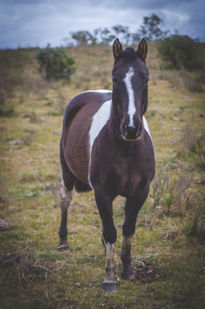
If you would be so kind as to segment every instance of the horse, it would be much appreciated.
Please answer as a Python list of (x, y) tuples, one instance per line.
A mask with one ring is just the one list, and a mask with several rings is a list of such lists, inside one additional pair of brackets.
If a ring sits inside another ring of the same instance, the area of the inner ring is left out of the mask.
[(142, 39), (137, 49), (129, 48), (124, 49), (117, 38), (113, 44), (114, 65), (112, 75), (113, 90), (91, 90), (81, 93), (72, 99), (65, 109), (63, 121), (63, 128), (60, 143), (60, 158), (62, 170), (62, 184), (60, 189), (61, 221), (59, 231), (60, 242), (57, 250), (65, 251), (69, 249), (67, 238), (67, 216), (68, 208), (72, 199), (72, 191), (74, 187), (78, 193), (93, 190), (97, 206), (102, 223), (102, 239), (105, 249), (105, 275), (103, 283), (104, 291), (114, 291), (118, 288), (115, 275), (114, 252), (114, 247), (117, 237), (117, 231), (114, 224), (113, 217), (112, 202), (119, 195), (126, 198), (125, 209), (125, 219), (122, 227), (123, 239), (121, 254), (121, 260), (123, 265), (122, 278), (128, 280), (134, 280), (135, 275), (131, 260), (131, 244), (135, 229), (137, 215), (148, 195), (150, 184), (153, 179), (155, 171), (155, 157), (152, 139), (146, 119), (144, 115), (147, 109), (148, 101), (148, 84), (149, 76), (145, 61), (147, 56), (148, 48), (146, 40)]

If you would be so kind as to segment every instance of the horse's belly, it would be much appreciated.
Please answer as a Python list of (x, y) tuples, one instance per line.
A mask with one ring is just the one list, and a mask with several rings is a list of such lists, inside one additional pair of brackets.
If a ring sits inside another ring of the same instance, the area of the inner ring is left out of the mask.
[[(85, 183), (88, 183), (88, 164), (87, 151), (83, 150), (86, 148), (84, 147), (82, 147), (82, 143), (79, 138), (79, 140), (75, 143), (73, 142), (69, 142), (68, 145), (69, 148), (68, 148), (66, 156), (66, 162), (70, 170), (76, 178)], [(68, 137), (69, 139), (69, 134)]]
[[(83, 112), (79, 112), (72, 121), (68, 129), (67, 134), (65, 137), (63, 145), (64, 151), (64, 156), (68, 167), (75, 177), (81, 181), (88, 184), (88, 176), (89, 154), (89, 147), (88, 138), (90, 123), (89, 118), (90, 118), (88, 114)], [(85, 120), (85, 115), (87, 116)]]

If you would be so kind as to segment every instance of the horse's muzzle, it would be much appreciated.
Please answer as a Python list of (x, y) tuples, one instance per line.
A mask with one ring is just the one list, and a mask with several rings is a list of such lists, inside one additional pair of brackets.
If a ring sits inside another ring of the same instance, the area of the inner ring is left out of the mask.
[(141, 136), (142, 129), (141, 125), (135, 126), (131, 126), (125, 125), (122, 130), (122, 134), (123, 140), (128, 141), (138, 141), (136, 140), (140, 139), (140, 134)]

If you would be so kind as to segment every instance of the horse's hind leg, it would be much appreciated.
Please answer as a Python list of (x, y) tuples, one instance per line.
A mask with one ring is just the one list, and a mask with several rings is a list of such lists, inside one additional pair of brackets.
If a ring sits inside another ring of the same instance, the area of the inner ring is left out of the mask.
[(61, 215), (61, 221), (59, 231), (60, 242), (58, 246), (58, 250), (61, 251), (69, 251), (69, 247), (67, 239), (67, 215), (69, 206), (72, 199), (72, 191), (68, 191), (65, 185), (64, 186), (64, 182), (62, 179), (62, 184), (60, 190), (60, 197)]
[(134, 280), (135, 276), (131, 261), (131, 249), (132, 237), (135, 231), (136, 220), (138, 213), (142, 206), (148, 194), (149, 190), (149, 188), (145, 188), (145, 189), (138, 192), (134, 198), (127, 198), (127, 199), (125, 207), (125, 220), (123, 226), (123, 237), (124, 235), (121, 253), (121, 258), (123, 265), (122, 278), (128, 280)]
[(69, 206), (72, 199), (72, 190), (75, 182), (75, 178), (68, 168), (64, 159), (62, 149), (61, 147), (60, 154), (62, 170), (62, 182), (60, 190), (60, 196), (61, 216), (61, 221), (59, 231), (60, 242), (58, 246), (58, 250), (61, 251), (69, 251), (69, 247), (67, 239), (67, 215)]

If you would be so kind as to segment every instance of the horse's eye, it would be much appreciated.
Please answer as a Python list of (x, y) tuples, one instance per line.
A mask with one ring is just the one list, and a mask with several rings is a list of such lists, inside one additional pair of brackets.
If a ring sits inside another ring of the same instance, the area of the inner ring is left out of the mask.
[(145, 82), (147, 83), (149, 81), (149, 77), (147, 76), (145, 76)]

